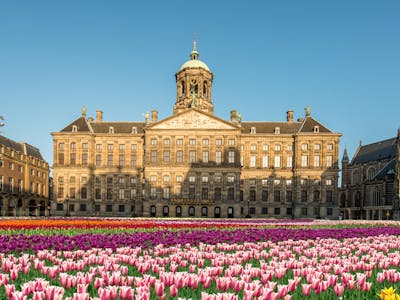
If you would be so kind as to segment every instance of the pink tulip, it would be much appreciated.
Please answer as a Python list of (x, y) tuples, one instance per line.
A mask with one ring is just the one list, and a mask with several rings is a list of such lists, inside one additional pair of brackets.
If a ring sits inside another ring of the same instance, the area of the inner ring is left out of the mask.
[(175, 285), (171, 285), (170, 288), (170, 294), (172, 297), (176, 297), (178, 294), (178, 289)]
[(154, 286), (156, 295), (160, 297), (164, 294), (164, 283), (160, 282), (161, 281), (156, 281)]
[(7, 298), (10, 298), (12, 293), (15, 291), (15, 285), (11, 284), (5, 284), (4, 287), (5, 287), (5, 291)]
[(11, 280), (16, 281), (18, 278), (18, 269), (14, 269), (16, 268), (10, 270), (10, 276)]
[(311, 286), (312, 288), (311, 284), (302, 284), (302, 294), (305, 296), (309, 296), (311, 292)]
[(340, 284), (336, 284), (334, 287), (334, 291), (337, 296), (340, 297), (343, 295), (345, 289), (344, 285), (343, 285), (339, 283)]

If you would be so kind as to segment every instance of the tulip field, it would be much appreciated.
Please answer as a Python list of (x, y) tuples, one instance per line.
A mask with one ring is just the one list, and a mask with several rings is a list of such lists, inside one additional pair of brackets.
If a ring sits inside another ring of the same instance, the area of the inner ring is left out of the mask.
[(227, 220), (205, 219), (146, 219), (50, 218), (46, 219), (0, 219), (0, 299), (39, 299), (54, 300), (60, 299), (79, 300), (97, 299), (106, 300), (187, 299), (198, 300), (243, 299), (247, 300), (294, 299), (400, 299), (400, 241), (400, 225), (393, 221), (264, 220), (258, 219)]

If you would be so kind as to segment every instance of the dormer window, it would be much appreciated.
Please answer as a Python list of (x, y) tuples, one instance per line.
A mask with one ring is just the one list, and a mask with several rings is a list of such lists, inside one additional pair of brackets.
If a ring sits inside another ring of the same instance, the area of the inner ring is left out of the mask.
[(72, 132), (77, 132), (78, 130), (77, 126), (75, 125), (73, 125), (72, 128)]
[(315, 133), (319, 133), (319, 126), (314, 126), (313, 129), (314, 134)]
[(137, 127), (132, 127), (132, 129), (131, 133), (133, 134), (137, 134)]
[(251, 127), (251, 129), (250, 133), (252, 134), (256, 134), (256, 127)]
[(110, 134), (114, 134), (114, 127), (110, 126), (109, 129), (108, 133)]
[(280, 127), (275, 127), (274, 132), (276, 134), (280, 134)]

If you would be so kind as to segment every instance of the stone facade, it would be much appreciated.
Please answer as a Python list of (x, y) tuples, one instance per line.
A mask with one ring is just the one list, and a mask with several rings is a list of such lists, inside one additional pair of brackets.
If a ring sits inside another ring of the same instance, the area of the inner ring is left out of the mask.
[(341, 215), (346, 219), (377, 219), (381, 220), (392, 219), (399, 219), (399, 165), (400, 131), (399, 129), (397, 137), (365, 145), (360, 144), (351, 162), (345, 149), (342, 161), (342, 182), (339, 194)]
[(43, 158), (38, 149), (26, 143), (19, 143), (0, 135), (0, 216), (47, 216), (50, 210), (49, 201), (49, 165)]
[(63, 215), (185, 217), (246, 217), (305, 218), (338, 218), (337, 192), (338, 170), (338, 150), (340, 134), (332, 132), (312, 117), (308, 107), (304, 117), (295, 121), (293, 111), (287, 111), (286, 122), (243, 122), (240, 114), (233, 110), (229, 121), (216, 117), (211, 97), (213, 74), (205, 63), (199, 60), (199, 54), (195, 45), (188, 61), (184, 63), (176, 74), (177, 93), (172, 115), (159, 121), (157, 111), (146, 114), (144, 122), (104, 122), (102, 111), (97, 111), (96, 120), (86, 117), (86, 109), (82, 110), (82, 115), (59, 132), (53, 132), (54, 150), (54, 201), (52, 208), (54, 214)]

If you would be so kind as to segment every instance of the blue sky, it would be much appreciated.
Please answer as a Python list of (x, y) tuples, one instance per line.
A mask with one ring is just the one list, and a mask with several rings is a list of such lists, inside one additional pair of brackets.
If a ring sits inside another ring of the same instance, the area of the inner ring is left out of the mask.
[(144, 113), (157, 108), (160, 118), (171, 116), (176, 93), (174, 74), (189, 57), (195, 32), (200, 59), (208, 65), (214, 74), (212, 97), (216, 115), (228, 120), (231, 108), (241, 112), (244, 121), (284, 121), (288, 109), (295, 110), (295, 118), (304, 117), (304, 108), (310, 105), (312, 116), (336, 133), (342, 133), (340, 160), (345, 146), (352, 158), (360, 140), (365, 144), (394, 137), (400, 125), (400, 1), (323, 1), (299, 0), (287, 1), (207, 1), (104, 1), (100, 0), (70, 1), (37, 1), (1, 0), (0, 5), (0, 115), (4, 115), (6, 125), (2, 134), (17, 141), (25, 141), (39, 148), (46, 160), (52, 163), (52, 139), (50, 133), (61, 129), (80, 116), (82, 105), (86, 106), (88, 115), (95, 117), (95, 110), (103, 110), (105, 121), (141, 121)]

